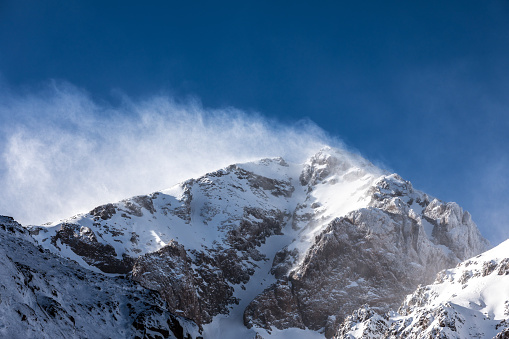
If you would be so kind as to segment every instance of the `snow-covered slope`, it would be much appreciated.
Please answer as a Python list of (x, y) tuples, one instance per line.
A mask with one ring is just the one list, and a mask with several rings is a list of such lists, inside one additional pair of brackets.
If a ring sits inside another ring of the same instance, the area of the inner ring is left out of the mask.
[(166, 304), (156, 293), (147, 290), (135, 283), (122, 277), (117, 278), (91, 272), (68, 260), (52, 254), (35, 244), (33, 240), (24, 228), (9, 217), (0, 216), (0, 304), (0, 337), (13, 339), (42, 338), (157, 338), (195, 338), (199, 335), (197, 327), (190, 321), (168, 312)]
[(264, 336), (286, 335), (307, 337), (312, 333), (323, 333), (330, 338), (344, 317), (369, 299), (379, 312), (395, 306), (421, 282), (428, 283), (437, 272), (485, 250), (488, 246), (468, 214), (455, 203), (445, 203), (414, 189), (411, 184), (394, 174), (385, 173), (360, 157), (341, 150), (324, 148), (303, 164), (291, 164), (280, 158), (268, 159), (228, 167), (185, 182), (170, 189), (98, 207), (88, 213), (45, 227), (31, 227), (30, 232), (39, 244), (53, 252), (74, 260), (89, 269), (112, 274), (126, 274), (146, 287), (159, 292), (174, 312), (194, 320), (203, 328), (205, 336), (230, 338), (247, 337), (260, 333)]
[(498, 246), (482, 254), (462, 262), (455, 268), (441, 271), (433, 284), (426, 286), (421, 286), (413, 293), (407, 296), (404, 302), (397, 312), (393, 312), (383, 315), (377, 314), (367, 306), (355, 311), (342, 325), (335, 338), (495, 338), (509, 338), (509, 239)]

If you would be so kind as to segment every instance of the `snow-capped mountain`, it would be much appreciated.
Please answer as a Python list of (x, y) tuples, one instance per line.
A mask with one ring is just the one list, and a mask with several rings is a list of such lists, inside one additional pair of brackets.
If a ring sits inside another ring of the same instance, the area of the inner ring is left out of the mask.
[(355, 311), (345, 321), (336, 334), (336, 338), (472, 338), (509, 338), (509, 240), (507, 240), (491, 250), (462, 262), (455, 268), (441, 271), (432, 285), (420, 286), (412, 294), (408, 295), (398, 311), (380, 315), (366, 305)]
[(145, 287), (159, 292), (172, 312), (195, 321), (206, 338), (275, 337), (289, 335), (294, 338), (331, 337), (345, 318), (364, 303), (369, 303), (375, 311), (384, 312), (397, 307), (419, 284), (431, 282), (436, 273), (487, 249), (488, 243), (480, 234), (469, 214), (454, 203), (445, 203), (413, 188), (411, 184), (395, 174), (385, 173), (364, 159), (342, 150), (324, 148), (303, 164), (293, 164), (279, 158), (234, 165), (183, 183), (166, 190), (97, 207), (88, 213), (48, 226), (30, 228), (30, 233), (39, 244), (54, 253), (76, 261), (86, 269), (113, 274), (125, 274)]
[(91, 272), (68, 260), (51, 253), (37, 245), (26, 229), (9, 217), (0, 216), (0, 296), (0, 337), (12, 339), (46, 338), (50, 339), (61, 338), (195, 338), (199, 335), (197, 326), (187, 319), (170, 313), (166, 304), (157, 294), (124, 277), (114, 277)]

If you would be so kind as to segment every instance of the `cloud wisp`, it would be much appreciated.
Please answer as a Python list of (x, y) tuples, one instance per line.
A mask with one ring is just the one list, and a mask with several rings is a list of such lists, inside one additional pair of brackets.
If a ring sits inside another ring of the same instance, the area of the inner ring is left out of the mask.
[(11, 215), (24, 224), (53, 221), (89, 210), (97, 205), (169, 187), (178, 182), (234, 163), (265, 157), (282, 156), (291, 161), (301, 161), (325, 144), (340, 144), (327, 136), (325, 132), (307, 120), (291, 125), (275, 122), (256, 114), (249, 114), (233, 108), (206, 109), (196, 99), (180, 103), (165, 95), (134, 101), (124, 97), (120, 105), (99, 104), (82, 91), (68, 84), (53, 83), (42, 90), (21, 95), (6, 91), (0, 98), (0, 116), (4, 122), (1, 127), (0, 152), (0, 181), (3, 197), (0, 201), (0, 213)]

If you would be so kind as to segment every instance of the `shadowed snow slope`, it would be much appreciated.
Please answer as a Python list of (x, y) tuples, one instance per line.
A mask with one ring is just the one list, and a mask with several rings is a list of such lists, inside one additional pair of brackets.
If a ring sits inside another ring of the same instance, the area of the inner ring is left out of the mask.
[(109, 277), (91, 272), (68, 260), (50, 253), (36, 245), (26, 230), (9, 217), (0, 216), (0, 289), (0, 337), (5, 338), (141, 338), (145, 337), (186, 338), (195, 338), (198, 334), (198, 329), (192, 322), (169, 312), (165, 303), (156, 293), (146, 290), (138, 284), (121, 277)]
[(345, 151), (325, 147), (303, 164), (288, 163), (282, 158), (263, 159), (256, 162), (232, 165), (196, 179), (191, 179), (169, 189), (97, 207), (88, 213), (44, 227), (31, 227), (30, 232), (39, 244), (53, 252), (76, 261), (88, 269), (113, 274), (125, 274), (149, 289), (159, 291), (173, 312), (194, 320), (203, 330), (204, 336), (230, 338), (256, 336), (273, 337), (323, 335), (331, 337), (346, 316), (365, 302), (380, 312), (395, 307), (420, 283), (429, 283), (437, 272), (485, 250), (488, 245), (469, 216), (457, 204), (443, 202), (415, 189), (398, 175), (385, 173), (364, 159)]

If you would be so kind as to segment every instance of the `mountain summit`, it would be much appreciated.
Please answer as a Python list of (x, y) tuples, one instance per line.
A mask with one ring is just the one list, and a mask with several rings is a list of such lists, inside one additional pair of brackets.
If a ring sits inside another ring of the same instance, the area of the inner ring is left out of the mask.
[(100, 206), (87, 213), (44, 227), (30, 227), (30, 233), (40, 245), (54, 253), (76, 261), (85, 268), (100, 273), (125, 274), (148, 289), (158, 291), (173, 313), (191, 319), (198, 324), (204, 336), (230, 338), (262, 336), (269, 337), (290, 333), (294, 337), (324, 336), (332, 337), (347, 316), (364, 304), (381, 313), (397, 307), (419, 284), (431, 283), (436, 273), (488, 249), (488, 243), (480, 234), (469, 213), (464, 211), (455, 203), (446, 203), (413, 188), (412, 184), (396, 174), (386, 173), (361, 157), (342, 150), (325, 147), (302, 164), (287, 163), (283, 158), (273, 158), (229, 166), (196, 179), (190, 179), (169, 189)]

